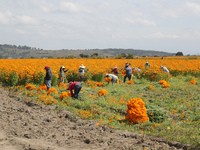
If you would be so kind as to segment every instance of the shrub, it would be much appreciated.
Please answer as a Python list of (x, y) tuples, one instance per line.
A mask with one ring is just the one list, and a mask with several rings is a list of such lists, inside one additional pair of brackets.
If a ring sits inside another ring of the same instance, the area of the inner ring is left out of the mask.
[(54, 76), (53, 74), (51, 84), (53, 86), (57, 86), (58, 82), (58, 79), (55, 74)]
[(149, 119), (150, 122), (162, 123), (167, 117), (166, 112), (165, 110), (160, 108), (160, 107), (149, 105), (147, 105), (146, 108), (147, 108), (147, 112)]
[(15, 72), (11, 72), (7, 77), (7, 78), (4, 83), (9, 86), (15, 86), (17, 84), (18, 80), (18, 76)]
[(92, 75), (91, 79), (95, 81), (100, 82), (104, 80), (104, 76), (103, 72), (99, 72), (101, 73), (96, 73), (92, 74)]
[(45, 74), (41, 73), (43, 72), (39, 72), (33, 75), (33, 82), (34, 84), (38, 84), (41, 85), (44, 81)]

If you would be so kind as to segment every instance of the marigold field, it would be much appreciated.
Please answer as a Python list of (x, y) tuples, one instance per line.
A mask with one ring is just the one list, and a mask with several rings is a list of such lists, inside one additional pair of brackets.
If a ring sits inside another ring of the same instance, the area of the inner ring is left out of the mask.
[[(39, 104), (52, 105), (57, 105), (59, 109), (66, 109), (74, 113), (74, 115), (79, 116), (83, 119), (97, 121), (97, 126), (106, 125), (112, 128), (123, 130), (128, 130), (132, 132), (137, 132), (146, 135), (150, 135), (158, 137), (162, 137), (170, 141), (176, 141), (196, 147), (200, 149), (200, 62), (200, 58), (193, 59), (186, 57), (167, 57), (162, 59), (158, 56), (153, 58), (125, 59), (0, 59), (0, 82), (5, 89), (13, 91), (18, 94), (22, 94), (26, 97), (27, 101), (34, 101)], [(73, 99), (66, 89), (66, 85), (68, 81), (80, 81), (78, 70), (81, 63), (86, 67), (86, 71), (79, 99)], [(131, 68), (136, 67), (141, 69), (140, 73), (133, 70), (133, 75), (131, 81), (126, 80), (126, 83), (122, 83), (124, 74), (125, 76), (124, 67), (127, 62), (131, 64)], [(52, 87), (48, 92), (44, 84), (45, 66), (49, 66), (52, 70), (53, 75), (52, 82)], [(111, 69), (116, 65), (120, 73), (118, 77), (118, 82), (113, 86), (109, 78), (104, 78), (106, 73), (111, 73)], [(69, 70), (66, 74), (65, 83), (60, 83), (58, 78), (59, 76), (59, 70), (62, 65)], [(160, 68), (161, 65), (169, 68), (170, 74), (164, 73)], [(150, 69), (145, 70), (144, 64), (147, 60), (150, 64)]]

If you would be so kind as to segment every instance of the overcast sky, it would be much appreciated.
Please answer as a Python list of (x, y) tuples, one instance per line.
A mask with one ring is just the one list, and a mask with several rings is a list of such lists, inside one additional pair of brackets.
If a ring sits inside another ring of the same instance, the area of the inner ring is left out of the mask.
[(181, 51), (184, 55), (191, 54), (200, 54), (200, 0), (0, 0), (0, 44), (26, 45), (32, 47), (51, 50), (66, 49), (92, 49), (97, 48), (101, 49), (108, 48), (128, 48), (169, 52), (176, 52)]

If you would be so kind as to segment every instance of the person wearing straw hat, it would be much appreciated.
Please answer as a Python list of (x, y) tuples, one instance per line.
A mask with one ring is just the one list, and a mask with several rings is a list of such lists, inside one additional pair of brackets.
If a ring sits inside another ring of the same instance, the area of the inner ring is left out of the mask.
[(66, 71), (64, 66), (63, 66), (60, 67), (60, 72), (59, 77), (60, 83), (64, 83), (65, 77), (65, 72), (69, 71), (68, 70), (68, 68)]
[[(82, 87), (82, 84), (79, 82), (69, 82), (67, 85), (67, 89), (65, 90), (70, 90), (71, 96), (76, 99), (80, 98), (79, 97), (79, 93)], [(72, 91), (73, 89), (74, 91), (75, 92)]]
[(51, 68), (50, 68), (47, 66), (46, 65), (44, 69), (46, 70), (46, 75), (44, 79), (45, 81), (46, 87), (47, 85), (47, 89), (48, 91), (51, 87), (52, 73)]
[(119, 73), (117, 66), (116, 66), (112, 69), (111, 73), (112, 71), (117, 77)]
[(170, 73), (168, 69), (164, 66), (160, 66), (161, 70), (162, 68), (164, 72), (169, 73)]
[(110, 77), (112, 82), (112, 86), (113, 85), (117, 82), (118, 78), (116, 75), (110, 74), (106, 74), (105, 77)]
[(150, 65), (148, 61), (146, 61), (145, 65), (145, 69), (151, 68), (150, 67)]
[(81, 82), (85, 81), (84, 80), (85, 68), (86, 67), (82, 64), (79, 69), (80, 79)]

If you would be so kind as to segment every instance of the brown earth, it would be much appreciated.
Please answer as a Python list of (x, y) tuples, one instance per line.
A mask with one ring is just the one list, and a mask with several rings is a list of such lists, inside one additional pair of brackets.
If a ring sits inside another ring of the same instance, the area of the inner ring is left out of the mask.
[(60, 110), (55, 113), (54, 110), (56, 106), (50, 106), (40, 105), (36, 103), (32, 102), (28, 102), (21, 96), (11, 92), (5, 90), (0, 87), (0, 150), (80, 150), (84, 150), (88, 149), (93, 150), (108, 150), (112, 149), (125, 150), (145, 150), (143, 149), (150, 150), (184, 150), (189, 149), (189, 147), (180, 143), (176, 142), (168, 142), (162, 139), (139, 134), (133, 133), (126, 131), (119, 131), (112, 129), (107, 126), (103, 126), (97, 127), (95, 121), (85, 121), (78, 118), (74, 116), (71, 112), (64, 110)]

